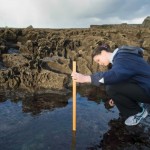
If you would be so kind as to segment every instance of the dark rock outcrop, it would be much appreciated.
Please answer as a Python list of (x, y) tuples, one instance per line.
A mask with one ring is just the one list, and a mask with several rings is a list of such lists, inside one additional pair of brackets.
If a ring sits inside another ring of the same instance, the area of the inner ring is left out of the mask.
[[(30, 92), (35, 92), (41, 89), (63, 90), (71, 86), (72, 81), (70, 76), (72, 68), (72, 61), (75, 60), (77, 61), (77, 71), (86, 74), (90, 74), (99, 70), (102, 71), (108, 69), (104, 67), (100, 67), (92, 61), (91, 54), (93, 49), (97, 44), (106, 43), (110, 45), (112, 50), (119, 46), (124, 45), (128, 45), (144, 47), (145, 51), (144, 57), (146, 60), (150, 60), (150, 28), (143, 21), (143, 25), (127, 25), (129, 24), (114, 25), (92, 26), (91, 28), (81, 29), (35, 29), (31, 26), (27, 28), (23, 29), (5, 28), (0, 28), (0, 87), (5, 89), (9, 88), (14, 89), (24, 89)], [(149, 18), (145, 20), (149, 20)]]

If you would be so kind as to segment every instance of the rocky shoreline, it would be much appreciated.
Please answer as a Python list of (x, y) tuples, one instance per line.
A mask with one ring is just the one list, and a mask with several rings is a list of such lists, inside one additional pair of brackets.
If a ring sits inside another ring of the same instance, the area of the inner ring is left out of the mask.
[(102, 71), (108, 69), (103, 67), (99, 67), (94, 63), (92, 62), (91, 55), (93, 49), (96, 45), (104, 42), (110, 44), (112, 50), (119, 46), (124, 45), (140, 46), (145, 49), (144, 58), (148, 61), (150, 61), (150, 26), (121, 24), (122, 25), (96, 26), (91, 26), (90, 28), (72, 29), (40, 29), (34, 28), (30, 26), (26, 28), (0, 28), (0, 85), (1, 89), (22, 90), (26, 91), (30, 93), (48, 91), (46, 92), (55, 91), (60, 91), (67, 92), (71, 86), (72, 82), (70, 74), (72, 69), (72, 61), (75, 60), (77, 61), (77, 71), (86, 74), (90, 74), (97, 71)]

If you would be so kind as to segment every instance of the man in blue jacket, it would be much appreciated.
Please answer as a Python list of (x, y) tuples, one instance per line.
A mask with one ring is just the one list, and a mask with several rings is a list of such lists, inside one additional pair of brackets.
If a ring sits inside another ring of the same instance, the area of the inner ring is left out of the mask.
[(84, 83), (92, 83), (93, 85), (100, 86), (101, 84), (105, 84), (107, 93), (111, 99), (109, 103), (115, 103), (117, 107), (120, 112), (121, 116), (126, 118), (125, 123), (125, 124), (130, 126), (135, 125), (136, 125), (144, 118), (148, 115), (148, 111), (144, 108), (139, 105), (139, 103), (150, 103), (150, 65), (142, 58), (143, 49), (139, 48), (140, 47), (123, 46), (119, 48), (115, 49), (113, 53), (110, 52), (110, 48), (108, 44), (104, 44), (100, 46), (99, 46), (93, 51), (92, 56), (94, 61), (100, 65), (108, 66), (111, 62), (112, 68), (109, 70), (105, 72), (100, 72), (90, 75), (84, 75), (76, 72), (72, 72), (72, 78), (77, 81), (75, 82)]

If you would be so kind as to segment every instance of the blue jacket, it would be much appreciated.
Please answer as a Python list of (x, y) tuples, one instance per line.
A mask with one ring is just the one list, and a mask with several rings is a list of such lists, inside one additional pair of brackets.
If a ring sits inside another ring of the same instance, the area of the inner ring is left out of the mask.
[(146, 93), (150, 96), (150, 65), (140, 56), (136, 54), (132, 53), (124, 52), (120, 52), (118, 51), (115, 55), (113, 59), (113, 65), (111, 69), (105, 72), (99, 72), (91, 75), (91, 83), (94, 85), (98, 86), (102, 83), (99, 82), (100, 79), (104, 78), (104, 84), (108, 85), (115, 84), (121, 82), (126, 82), (130, 80), (132, 80), (142, 88), (144, 89)]

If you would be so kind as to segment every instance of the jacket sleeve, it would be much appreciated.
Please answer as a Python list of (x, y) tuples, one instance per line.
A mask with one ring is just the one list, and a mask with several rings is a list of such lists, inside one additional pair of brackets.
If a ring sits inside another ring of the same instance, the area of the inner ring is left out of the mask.
[(113, 84), (123, 81), (127, 80), (133, 76), (135, 75), (134, 70), (132, 67), (132, 65), (128, 65), (131, 63), (129, 63), (125, 60), (123, 60), (119, 59), (115, 61), (111, 69), (105, 72), (99, 72), (91, 75), (91, 83), (94, 85), (98, 86), (102, 83), (99, 82), (100, 79), (104, 78), (104, 84)]

